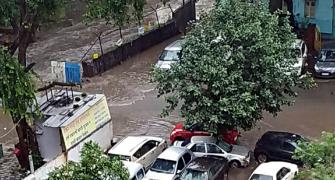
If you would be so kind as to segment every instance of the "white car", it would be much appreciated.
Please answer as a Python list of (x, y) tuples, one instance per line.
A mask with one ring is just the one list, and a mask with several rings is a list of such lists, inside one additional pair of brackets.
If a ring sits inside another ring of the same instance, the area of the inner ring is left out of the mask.
[[(189, 149), (198, 157), (205, 156), (205, 155), (220, 156), (228, 159), (229, 163), (231, 167), (245, 167), (249, 165), (250, 161), (250, 149), (247, 148), (243, 146), (236, 145), (232, 145), (225, 142), (221, 139), (216, 138), (211, 136), (193, 136), (190, 141), (190, 143), (186, 144), (185, 147)], [(175, 144), (179, 144), (181, 143), (177, 143)]]
[(154, 163), (147, 173), (144, 179), (147, 180), (174, 180), (179, 178), (181, 173), (187, 166), (195, 157), (193, 153), (189, 150), (186, 148), (180, 147), (176, 147), (172, 146), (167, 149), (161, 154), (159, 156)]
[(254, 171), (249, 178), (249, 180), (293, 180), (295, 176), (298, 172), (298, 168), (297, 165), (291, 163), (283, 162), (277, 161), (279, 162), (269, 162), (260, 164)]
[(142, 165), (138, 163), (126, 161), (122, 161), (122, 162), (127, 169), (129, 173), (129, 180), (142, 180), (144, 178), (145, 174), (145, 172)]
[(173, 64), (179, 61), (179, 53), (181, 52), (183, 43), (184, 43), (184, 40), (176, 40), (165, 48), (163, 52), (161, 54), (158, 61), (155, 66), (156, 68), (165, 69), (169, 69), (171, 68), (171, 64)]
[(143, 165), (145, 169), (148, 169), (158, 156), (161, 153), (167, 148), (167, 144), (165, 140), (161, 138), (148, 136), (128, 136), (119, 142), (108, 151), (108, 155), (112, 157), (117, 156), (121, 157), (122, 160), (134, 162), (138, 163)]
[(299, 76), (302, 75), (303, 69), (306, 68), (307, 64), (307, 51), (308, 53), (307, 47), (304, 41), (300, 39), (296, 39), (292, 47), (295, 52), (297, 57), (297, 61), (293, 66), (293, 67), (297, 72), (297, 73)]

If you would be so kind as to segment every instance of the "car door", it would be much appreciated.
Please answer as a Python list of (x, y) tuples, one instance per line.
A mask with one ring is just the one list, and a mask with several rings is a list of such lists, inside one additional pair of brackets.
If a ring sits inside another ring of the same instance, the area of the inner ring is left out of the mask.
[(175, 179), (179, 178), (185, 167), (185, 163), (182, 157), (180, 157), (179, 161), (178, 159), (177, 167), (175, 175)]
[(282, 141), (281, 147), (281, 151), (278, 153), (280, 160), (291, 162), (293, 161), (292, 157), (295, 150), (295, 147), (290, 143), (286, 141), (284, 141), (283, 143)]
[(193, 152), (196, 157), (198, 157), (206, 155), (206, 152), (205, 143), (195, 143), (192, 145), (191, 146), (190, 150)]
[(138, 159), (135, 162), (139, 163), (143, 165), (145, 169), (148, 169), (152, 163), (153, 163), (157, 156), (155, 156), (155, 150), (157, 147), (157, 141), (150, 140), (145, 143), (134, 153), (134, 157)]
[(206, 152), (208, 155), (219, 156), (224, 157), (230, 159), (227, 157), (227, 153), (225, 152), (219, 147), (215, 144), (211, 143), (207, 143), (206, 146)]

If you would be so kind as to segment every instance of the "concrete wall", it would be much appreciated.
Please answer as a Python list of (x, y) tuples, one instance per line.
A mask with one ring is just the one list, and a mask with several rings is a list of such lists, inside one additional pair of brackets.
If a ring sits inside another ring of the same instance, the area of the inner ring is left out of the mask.
[(305, 18), (304, 15), (305, 4), (305, 0), (294, 0), (293, 3), (293, 12), (295, 16), (295, 19), (299, 22), (300, 26), (300, 28), (305, 28), (301, 26), (306, 25), (309, 23), (312, 23), (317, 25), (325, 36), (331, 36), (335, 37), (335, 25), (334, 21), (335, 15), (335, 4), (334, 0), (316, 0), (315, 18)]
[(66, 163), (66, 158), (65, 154), (62, 154), (53, 160), (47, 163), (38, 169), (32, 174), (23, 179), (26, 180), (43, 180), (48, 178), (48, 174), (54, 170), (58, 167), (59, 167)]

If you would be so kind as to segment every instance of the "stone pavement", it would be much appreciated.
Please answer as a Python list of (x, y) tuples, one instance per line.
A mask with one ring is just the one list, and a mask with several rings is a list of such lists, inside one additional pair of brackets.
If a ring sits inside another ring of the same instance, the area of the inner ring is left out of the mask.
[(4, 147), (4, 157), (0, 159), (0, 180), (19, 180), (24, 178), (23, 174), (19, 172), (19, 164), (16, 157), (13, 154), (13, 147), (5, 146)]

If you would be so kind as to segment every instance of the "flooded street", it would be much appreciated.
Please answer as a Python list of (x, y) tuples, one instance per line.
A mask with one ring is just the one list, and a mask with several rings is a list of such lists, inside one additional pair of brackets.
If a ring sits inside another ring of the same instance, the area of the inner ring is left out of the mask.
[[(99, 76), (93, 78), (85, 79), (83, 85), (83, 90), (92, 93), (103, 93), (107, 96), (113, 122), (113, 134), (117, 137), (123, 137), (129, 135), (150, 135), (162, 137), (168, 139), (170, 133), (175, 123), (181, 120), (176, 112), (167, 118), (160, 118), (159, 114), (165, 105), (163, 98), (158, 99), (154, 84), (150, 83), (150, 71), (164, 47), (179, 37), (175, 37), (156, 46), (128, 60)], [(246, 145), (253, 149), (256, 142), (265, 131), (271, 130), (288, 131), (298, 133), (310, 138), (319, 138), (321, 131), (334, 131), (335, 125), (335, 81), (329, 80), (318, 80), (318, 87), (309, 91), (301, 90), (294, 106), (283, 108), (283, 112), (279, 113), (276, 118), (264, 112), (264, 118), (253, 130), (246, 132), (242, 132), (241, 144)], [(235, 169), (230, 171), (230, 179), (247, 179), (250, 174), (256, 166), (254, 161), (251, 166), (243, 169)], [(1, 120), (0, 123), (0, 135), (6, 133), (5, 126), (8, 130), (12, 127), (12, 123), (4, 123), (2, 120), (4, 116), (0, 115)], [(1, 143), (7, 142), (12, 142), (15, 137), (15, 133), (11, 133), (11, 135), (5, 139), (0, 139)]]
[[(163, 119), (158, 116), (165, 105), (163, 98), (158, 99), (157, 94), (154, 89), (154, 84), (150, 84), (150, 70), (152, 66), (156, 61), (163, 48), (177, 38), (173, 38), (150, 49), (126, 61), (120, 65), (105, 73), (100, 77), (91, 78), (89, 83), (84, 83), (84, 89), (91, 92), (98, 92), (105, 93), (107, 96), (113, 120), (114, 130), (114, 134), (117, 138), (129, 135), (150, 135), (162, 137), (168, 139), (170, 133), (175, 123), (181, 120), (176, 112), (169, 117)], [(282, 112), (276, 118), (264, 112), (264, 117), (253, 130), (246, 132), (242, 132), (241, 144), (245, 145), (253, 149), (256, 142), (264, 132), (269, 130), (288, 131), (298, 133), (310, 138), (318, 138), (322, 131), (334, 131), (335, 125), (335, 96), (333, 92), (335, 91), (335, 81), (331, 80), (318, 80), (318, 87), (311, 90), (299, 90), (299, 95), (294, 105), (289, 107), (284, 107)], [(247, 179), (253, 170), (257, 166), (254, 161), (249, 168), (231, 170), (230, 175), (231, 179)]]

